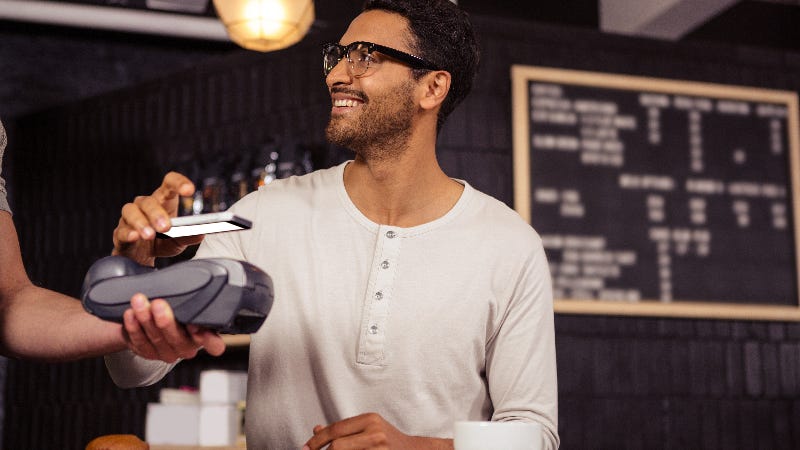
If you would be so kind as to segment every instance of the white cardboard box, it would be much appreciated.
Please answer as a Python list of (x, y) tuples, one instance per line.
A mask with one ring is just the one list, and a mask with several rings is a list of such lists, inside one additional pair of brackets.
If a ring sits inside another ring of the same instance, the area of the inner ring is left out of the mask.
[(146, 422), (146, 441), (152, 445), (174, 445), (229, 446), (235, 445), (241, 429), (242, 412), (234, 405), (184, 405), (149, 403)]
[(192, 405), (149, 403), (147, 409), (145, 440), (151, 445), (169, 444), (174, 445), (197, 445), (201, 442), (199, 438), (200, 416), (200, 405)]
[(241, 411), (234, 405), (202, 405), (200, 414), (199, 437), (200, 445), (207, 446), (226, 446), (235, 445), (240, 432), (241, 416)]
[(241, 371), (211, 370), (201, 371), (200, 378), (200, 400), (203, 405), (214, 404), (236, 404), (241, 401), (245, 401), (247, 386), (247, 371)]

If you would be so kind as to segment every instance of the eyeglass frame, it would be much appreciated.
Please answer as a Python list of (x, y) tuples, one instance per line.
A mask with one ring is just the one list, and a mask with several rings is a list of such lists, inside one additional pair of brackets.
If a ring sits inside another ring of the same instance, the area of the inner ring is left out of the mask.
[[(330, 73), (341, 60), (346, 58), (355, 77), (359, 77), (365, 74), (370, 68), (370, 62), (366, 60), (366, 68), (360, 74), (356, 75), (354, 73), (356, 62), (350, 59), (350, 54), (356, 47), (361, 46), (365, 47), (367, 51), (367, 55), (371, 55), (373, 52), (377, 51), (401, 62), (407, 65), (413, 69), (436, 70), (440, 70), (438, 66), (422, 58), (393, 48), (370, 42), (364, 41), (355, 41), (347, 45), (343, 45), (336, 43), (327, 43), (322, 45), (323, 57), (323, 71), (326, 78)], [(335, 48), (339, 49), (341, 55), (336, 62), (328, 70), (327, 65), (327, 58), (330, 53), (330, 48)]]

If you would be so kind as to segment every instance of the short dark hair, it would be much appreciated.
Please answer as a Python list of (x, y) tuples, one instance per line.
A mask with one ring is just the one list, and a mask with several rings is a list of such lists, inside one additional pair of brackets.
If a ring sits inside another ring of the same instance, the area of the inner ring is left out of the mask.
[[(437, 130), (441, 129), (446, 118), (467, 95), (470, 91), (477, 71), (480, 55), (478, 45), (467, 13), (450, 0), (366, 0), (362, 11), (375, 10), (383, 10), (399, 14), (408, 20), (410, 29), (415, 41), (407, 43), (414, 54), (432, 63), (451, 74), (451, 88), (441, 107), (437, 119)], [(414, 69), (414, 75), (417, 79), (429, 71), (423, 69)]]

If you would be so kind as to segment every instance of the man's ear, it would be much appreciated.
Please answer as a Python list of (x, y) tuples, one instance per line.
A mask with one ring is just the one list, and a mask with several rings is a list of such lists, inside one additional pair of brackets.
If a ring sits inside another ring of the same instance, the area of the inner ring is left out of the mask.
[(425, 90), (419, 105), (424, 109), (433, 109), (439, 106), (445, 99), (449, 91), (451, 83), (451, 76), (449, 72), (445, 71), (432, 71), (423, 78), (423, 86)]

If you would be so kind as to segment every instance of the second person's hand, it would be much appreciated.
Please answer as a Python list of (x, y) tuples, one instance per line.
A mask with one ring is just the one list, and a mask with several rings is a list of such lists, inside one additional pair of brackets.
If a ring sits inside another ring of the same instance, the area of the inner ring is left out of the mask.
[(183, 359), (193, 358), (202, 347), (213, 356), (220, 356), (225, 351), (225, 344), (221, 337), (214, 331), (194, 325), (183, 326), (176, 321), (172, 310), (167, 302), (161, 299), (156, 299), (151, 302), (147, 297), (140, 293), (134, 295), (131, 300), (131, 308), (126, 311), (123, 316), (123, 326), (129, 349), (139, 356), (149, 359), (160, 360), (170, 363)]
[(192, 236), (180, 238), (156, 239), (156, 232), (166, 232), (171, 226), (171, 218), (177, 216), (178, 204), (180, 196), (192, 196), (196, 190), (191, 180), (178, 172), (169, 172), (164, 177), (160, 186), (150, 196), (137, 196), (134, 201), (123, 206), (119, 222), (113, 234), (114, 249), (111, 254), (126, 256), (142, 264), (153, 266), (156, 257), (170, 257), (181, 253), (187, 246), (196, 244), (203, 240), (203, 236)]

